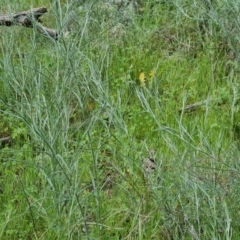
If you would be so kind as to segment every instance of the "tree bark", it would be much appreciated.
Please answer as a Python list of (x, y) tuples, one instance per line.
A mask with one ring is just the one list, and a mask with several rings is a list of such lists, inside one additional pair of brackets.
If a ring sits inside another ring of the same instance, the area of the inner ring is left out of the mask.
[(7, 26), (18, 25), (30, 28), (33, 28), (33, 26), (36, 26), (37, 30), (41, 33), (47, 36), (49, 36), (56, 40), (58, 39), (58, 34), (56, 30), (45, 27), (41, 25), (42, 21), (41, 22), (40, 18), (43, 14), (47, 12), (47, 8), (45, 7), (41, 7), (37, 8), (34, 8), (30, 10), (12, 14), (4, 15), (0, 15), (0, 25)]

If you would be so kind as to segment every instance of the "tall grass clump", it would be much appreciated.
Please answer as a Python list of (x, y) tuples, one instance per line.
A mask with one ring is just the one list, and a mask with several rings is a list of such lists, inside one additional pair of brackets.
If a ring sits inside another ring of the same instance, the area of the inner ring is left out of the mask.
[[(108, 0), (102, 1), (56, 1), (52, 3), (36, 1), (15, 4), (11, 2), (3, 8), (3, 12), (21, 11), (36, 4), (47, 4), (49, 13), (44, 17), (44, 24), (59, 31), (59, 41), (41, 35), (34, 29), (25, 29), (21, 27), (1, 27), (0, 70), (0, 157), (1, 161), (0, 174), (0, 239), (237, 239), (239, 234), (239, 208), (238, 204), (239, 168), (239, 149), (240, 127), (238, 118), (239, 86), (237, 19), (238, 1), (184, 1), (180, 0), (162, 1), (142, 1)], [(11, 141), (3, 142), (4, 137), (9, 137)]]

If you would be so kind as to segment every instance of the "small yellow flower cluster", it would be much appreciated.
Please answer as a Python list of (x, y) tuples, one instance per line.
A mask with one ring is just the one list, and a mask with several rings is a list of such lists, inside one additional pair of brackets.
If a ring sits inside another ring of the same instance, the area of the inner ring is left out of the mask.
[(141, 72), (139, 76), (140, 86), (144, 88), (146, 87), (146, 83), (149, 83), (147, 84), (151, 87), (155, 73), (154, 70), (151, 70), (149, 74), (147, 75), (143, 72)]

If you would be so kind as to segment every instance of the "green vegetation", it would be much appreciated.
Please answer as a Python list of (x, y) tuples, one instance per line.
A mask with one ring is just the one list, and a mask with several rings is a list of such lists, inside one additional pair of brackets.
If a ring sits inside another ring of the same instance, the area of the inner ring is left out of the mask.
[[(240, 230), (239, 219), (240, 215), (239, 194), (240, 173), (239, 156), (240, 125), (239, 104), (239, 26), (236, 22), (240, 6), (236, 0), (217, 1), (153, 0), (132, 1), (128, 4), (124, 1), (57, 1), (1, 1), (1, 12), (6, 13), (27, 10), (31, 7), (47, 6), (48, 12), (42, 19), (45, 26), (56, 29), (62, 33), (58, 41), (42, 35), (35, 28), (13, 27), (0, 27), (0, 138), (11, 136), (11, 142), (0, 146), (0, 239), (132, 239), (238, 239)], [(145, 173), (146, 158), (153, 149), (154, 166), (149, 173)]]

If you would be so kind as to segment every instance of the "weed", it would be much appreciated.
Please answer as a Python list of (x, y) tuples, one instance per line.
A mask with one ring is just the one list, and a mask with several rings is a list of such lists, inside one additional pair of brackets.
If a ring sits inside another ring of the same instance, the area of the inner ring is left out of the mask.
[[(239, 176), (239, 139), (240, 135), (238, 79), (239, 75), (238, 63), (239, 57), (238, 51), (239, 39), (235, 36), (239, 26), (235, 24), (238, 8), (237, 1), (226, 1), (222, 3), (215, 1), (133, 1), (121, 1), (57, 1), (49, 6), (49, 14), (44, 21), (60, 32), (60, 38), (56, 42), (41, 35), (34, 28), (30, 30), (22, 27), (1, 28), (0, 69), (0, 139), (7, 137), (12, 141), (8, 144), (0, 144), (0, 196), (1, 204), (0, 239), (6, 239), (237, 239), (239, 230), (239, 208), (238, 204)], [(29, 1), (22, 2), (1, 3), (3, 13), (25, 9)], [(34, 1), (36, 5), (45, 1)]]

